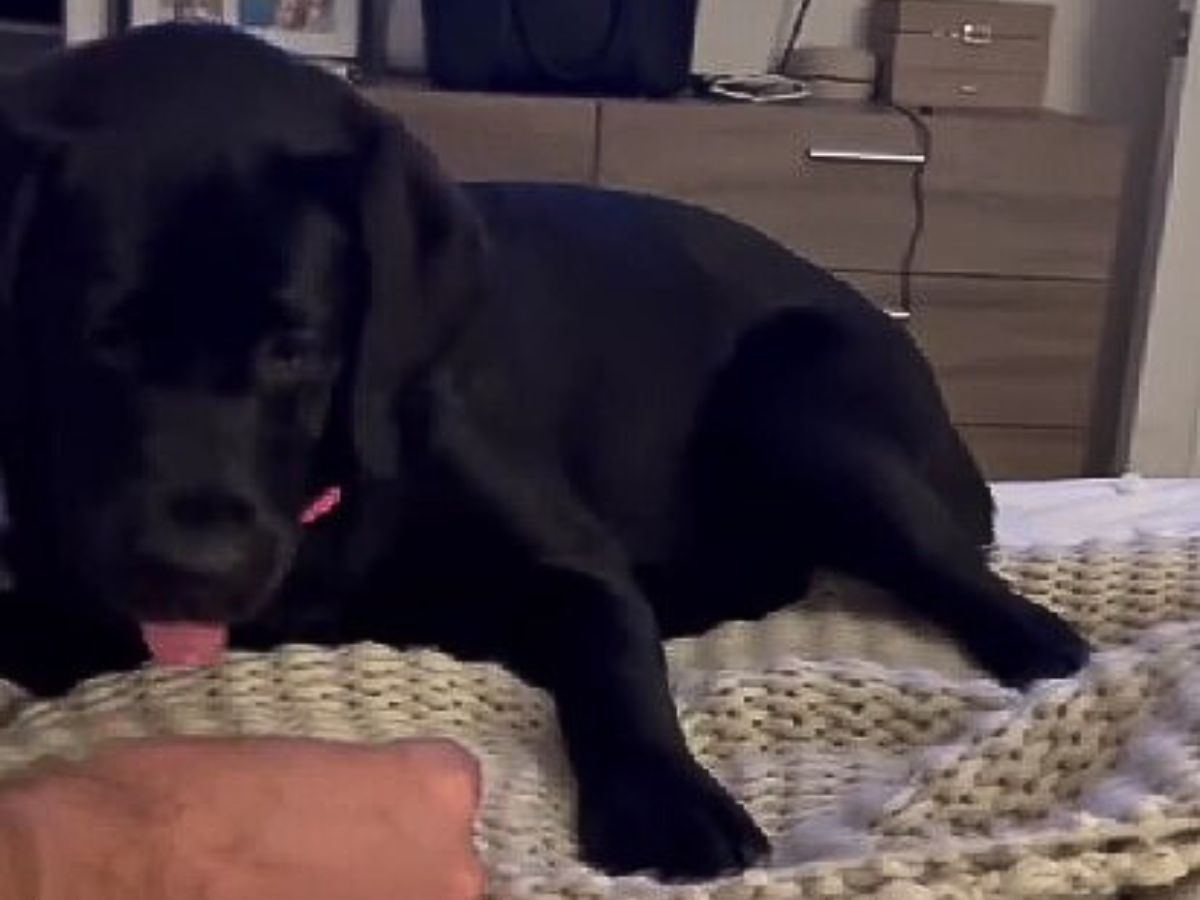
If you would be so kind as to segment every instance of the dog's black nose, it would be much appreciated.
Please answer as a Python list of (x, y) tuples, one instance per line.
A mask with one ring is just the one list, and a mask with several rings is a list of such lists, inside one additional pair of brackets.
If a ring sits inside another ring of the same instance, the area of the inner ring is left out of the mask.
[(167, 500), (168, 513), (176, 525), (189, 530), (222, 529), (240, 529), (252, 525), (255, 519), (255, 509), (252, 503), (230, 491), (214, 488), (192, 490), (175, 494)]

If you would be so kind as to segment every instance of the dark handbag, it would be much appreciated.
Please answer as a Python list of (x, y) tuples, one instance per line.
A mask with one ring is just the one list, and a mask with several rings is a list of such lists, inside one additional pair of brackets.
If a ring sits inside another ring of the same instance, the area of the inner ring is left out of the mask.
[(493, 90), (661, 96), (678, 92), (687, 85), (697, 13), (697, 0), (423, 0), (427, 61), (430, 76), (437, 85), (454, 89)]

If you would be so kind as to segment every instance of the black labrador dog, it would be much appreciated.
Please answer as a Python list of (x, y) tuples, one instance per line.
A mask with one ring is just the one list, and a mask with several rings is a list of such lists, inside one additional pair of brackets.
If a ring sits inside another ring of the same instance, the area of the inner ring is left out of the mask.
[[(1077, 670), (1088, 647), (1062, 620), (1015, 594), (985, 566), (993, 514), (989, 491), (949, 421), (928, 366), (904, 330), (843, 284), (752, 230), (707, 211), (657, 199), (565, 186), (451, 185), (425, 149), (341, 82), (249, 38), (218, 28), (168, 25), (65, 53), (0, 92), (0, 447), (12, 508), (16, 592), (2, 600), (0, 674), (49, 694), (92, 674), (141, 664), (150, 628), (230, 631), (236, 647), (368, 640), (437, 646), (466, 658), (494, 658), (553, 695), (578, 784), (580, 842), (587, 860), (611, 872), (650, 870), (671, 878), (704, 877), (752, 865), (768, 848), (760, 829), (687, 751), (668, 690), (660, 641), (732, 618), (756, 617), (801, 595), (815, 565), (845, 570), (887, 587), (957, 638), (995, 676), (1012, 686)], [(308, 528), (297, 522), (309, 502), (332, 484), (343, 489), (342, 505)]]

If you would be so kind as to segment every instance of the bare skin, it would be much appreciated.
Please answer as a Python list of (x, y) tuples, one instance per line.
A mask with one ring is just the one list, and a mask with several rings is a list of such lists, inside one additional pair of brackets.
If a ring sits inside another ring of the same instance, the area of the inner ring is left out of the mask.
[(107, 749), (82, 764), (50, 767), (0, 792), (0, 900), (147, 900), (164, 897), (228, 900), (247, 897), (287, 897), (293, 900), (376, 900), (381, 896), (421, 897), (427, 900), (476, 900), (483, 895), (483, 873), (470, 840), (478, 798), (478, 771), (472, 758), (451, 743), (435, 741), (401, 743), (382, 748), (365, 748), (304, 741), (212, 741), (129, 742)]

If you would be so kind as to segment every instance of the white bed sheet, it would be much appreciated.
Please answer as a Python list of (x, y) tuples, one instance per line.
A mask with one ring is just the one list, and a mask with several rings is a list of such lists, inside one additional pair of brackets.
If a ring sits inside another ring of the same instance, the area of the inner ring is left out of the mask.
[(1200, 535), (1200, 479), (1150, 479), (1129, 475), (1119, 479), (1109, 479), (998, 483), (993, 486), (998, 508), (997, 541), (1001, 546), (1066, 545), (1089, 541), (1120, 542), (1146, 538), (1176, 538)]

